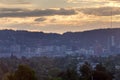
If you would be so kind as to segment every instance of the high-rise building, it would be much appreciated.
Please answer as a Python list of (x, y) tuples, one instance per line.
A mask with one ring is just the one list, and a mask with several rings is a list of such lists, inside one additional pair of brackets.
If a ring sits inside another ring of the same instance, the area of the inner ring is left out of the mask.
[(111, 36), (111, 46), (115, 46), (115, 37), (113, 36)]
[(103, 53), (103, 49), (101, 44), (97, 41), (96, 41), (94, 49), (94, 54), (98, 56), (102, 54)]

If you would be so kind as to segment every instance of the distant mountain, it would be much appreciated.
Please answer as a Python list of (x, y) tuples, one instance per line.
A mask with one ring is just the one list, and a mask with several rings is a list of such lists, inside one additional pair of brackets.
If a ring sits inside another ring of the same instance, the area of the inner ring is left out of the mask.
[(73, 45), (77, 46), (86, 47), (93, 45), (96, 41), (100, 43), (100, 44), (107, 45), (108, 40), (113, 36), (115, 37), (115, 40), (116, 44), (120, 44), (120, 28), (115, 28), (117, 29), (103, 29), (95, 30), (80, 32), (67, 32), (61, 35), (62, 34), (51, 33), (35, 32), (21, 31), (5, 30), (0, 30), (0, 45), (10, 45), (15, 44), (24, 45), (32, 47), (42, 46), (49, 45), (62, 45), (75, 46)]
[[(88, 31), (80, 32), (67, 32), (63, 34), (50, 33), (36, 32), (23, 31), (5, 30), (0, 30), (0, 53), (22, 53), (31, 52), (35, 53), (43, 51), (48, 50), (48, 54), (52, 49), (54, 52), (54, 49), (58, 50), (58, 52), (61, 52), (61, 50), (65, 50), (62, 48), (65, 48), (66, 51), (70, 49), (74, 51), (77, 50), (83, 49), (88, 50), (92, 48), (93, 52), (95, 49), (99, 49), (96, 51), (100, 52), (101, 47), (103, 49), (101, 50), (106, 49), (113, 47), (112, 48), (116, 53), (119, 49), (120, 51), (120, 28), (117, 28), (113, 29), (101, 29)], [(44, 47), (44, 46), (49, 46), (45, 48)], [(114, 47), (117, 47), (117, 48), (114, 49)], [(114, 46), (113, 45), (114, 43)], [(53, 47), (50, 47), (51, 46)], [(57, 46), (59, 47), (56, 47)]]

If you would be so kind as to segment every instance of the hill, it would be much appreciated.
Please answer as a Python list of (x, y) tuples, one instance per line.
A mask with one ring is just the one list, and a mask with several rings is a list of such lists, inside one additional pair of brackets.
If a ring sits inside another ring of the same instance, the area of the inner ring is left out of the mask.
[(99, 45), (103, 48), (106, 49), (113, 47), (113, 42), (114, 44), (114, 46), (118, 48), (120, 47), (120, 36), (119, 38), (120, 32), (120, 28), (117, 28), (113, 29), (103, 29), (95, 30), (80, 32), (67, 32), (63, 34), (50, 33), (36, 32), (22, 31), (6, 30), (0, 30), (0, 53), (10, 53), (25, 52), (25, 49), (29, 51), (28, 47), (29, 49), (30, 47), (30, 51), (34, 50), (33, 51), (39, 48), (41, 48), (41, 49), (46, 46), (50, 49), (52, 45), (52, 47), (58, 47), (58, 49), (62, 47), (65, 47), (67, 50), (70, 49), (74, 51), (74, 50), (83, 49), (87, 49), (94, 48)]

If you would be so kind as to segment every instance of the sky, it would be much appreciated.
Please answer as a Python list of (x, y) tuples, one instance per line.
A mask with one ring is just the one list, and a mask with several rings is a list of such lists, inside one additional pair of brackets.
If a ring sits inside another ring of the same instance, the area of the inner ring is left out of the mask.
[[(41, 32), (39, 31), (50, 33), (62, 33), (70, 31), (73, 32), (83, 31), (96, 29), (111, 28), (120, 28), (120, 0), (0, 0), (0, 29), (7, 29), (20, 30), (37, 31)], [(111, 27), (111, 23), (112, 21), (112, 25)]]

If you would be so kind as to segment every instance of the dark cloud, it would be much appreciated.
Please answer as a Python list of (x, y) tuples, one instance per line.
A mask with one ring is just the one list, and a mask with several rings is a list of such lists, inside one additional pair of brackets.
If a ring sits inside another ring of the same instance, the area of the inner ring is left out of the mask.
[(37, 18), (33, 21), (40, 22), (42, 22), (46, 20), (46, 18)]
[(0, 8), (0, 13), (5, 12), (12, 12), (23, 11), (23, 9), (17, 8)]
[(0, 9), (0, 17), (35, 17), (44, 16), (48, 16), (61, 15), (72, 15), (76, 14), (76, 11), (73, 9), (68, 9), (70, 10), (66, 9), (61, 9), (57, 10), (53, 9), (47, 9), (43, 10), (39, 9), (34, 10), (22, 9), (12, 9), (6, 8), (8, 9)]
[(101, 7), (99, 8), (88, 8), (80, 9), (81, 12), (85, 14), (91, 15), (102, 16), (107, 16), (116, 15), (120, 15), (120, 7)]

